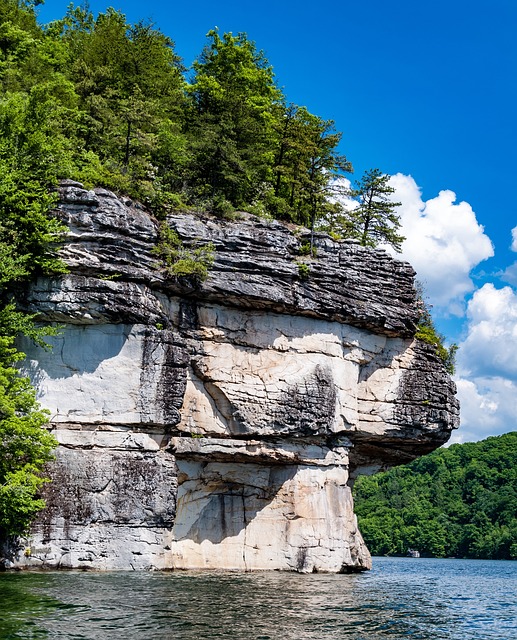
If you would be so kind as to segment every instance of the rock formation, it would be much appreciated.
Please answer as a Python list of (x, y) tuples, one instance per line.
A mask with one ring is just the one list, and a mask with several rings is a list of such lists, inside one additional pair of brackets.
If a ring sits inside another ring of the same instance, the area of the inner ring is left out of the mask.
[[(370, 568), (370, 558), (357, 527), (351, 493), (353, 477), (413, 459), (444, 443), (459, 420), (455, 389), (433, 347), (413, 339), (418, 313), (411, 267), (382, 251), (369, 250), (351, 242), (335, 242), (324, 234), (316, 234), (317, 258), (300, 258), (300, 247), (308, 234), (246, 215), (234, 222), (179, 214), (167, 218), (186, 246), (212, 241), (216, 257), (206, 282), (165, 277), (152, 250), (157, 241), (158, 225), (142, 206), (101, 189), (89, 192), (76, 183), (64, 182), (57, 214), (70, 229), (62, 254), (71, 269), (69, 275), (38, 280), (27, 293), (24, 306), (44, 321), (63, 325), (49, 352), (26, 343), (27, 370), (38, 390), (39, 401), (51, 411), (51, 427), (61, 444), (50, 470), (53, 481), (44, 487), (47, 504), (13, 563), (19, 566), (112, 569), (186, 568), (261, 569), (346, 572)], [(298, 261), (310, 263), (308, 277), (302, 277)]]

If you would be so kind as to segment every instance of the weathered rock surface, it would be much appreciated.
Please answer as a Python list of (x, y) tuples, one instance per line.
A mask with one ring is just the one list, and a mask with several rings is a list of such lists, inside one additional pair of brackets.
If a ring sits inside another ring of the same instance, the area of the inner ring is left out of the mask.
[(64, 326), (50, 353), (26, 343), (27, 370), (38, 390), (39, 400), (51, 411), (51, 424), (60, 444), (45, 493), (48, 505), (12, 562), (18, 566), (85, 567), (100, 569), (177, 568), (274, 569), (304, 571), (355, 571), (370, 567), (370, 559), (353, 514), (351, 482), (356, 475), (410, 460), (443, 444), (459, 420), (455, 389), (432, 347), (413, 339), (418, 315), (411, 267), (383, 253), (317, 234), (318, 257), (310, 261), (309, 279), (299, 277), (299, 244), (306, 239), (279, 223), (267, 223), (248, 216), (234, 223), (181, 214), (168, 219), (186, 245), (212, 241), (217, 255), (206, 282), (165, 278), (152, 251), (157, 239), (157, 222), (140, 206), (102, 189), (87, 191), (76, 183), (63, 183), (58, 214), (71, 229), (62, 254), (71, 269), (66, 277), (39, 280), (26, 294), (25, 305), (44, 322), (59, 322)]

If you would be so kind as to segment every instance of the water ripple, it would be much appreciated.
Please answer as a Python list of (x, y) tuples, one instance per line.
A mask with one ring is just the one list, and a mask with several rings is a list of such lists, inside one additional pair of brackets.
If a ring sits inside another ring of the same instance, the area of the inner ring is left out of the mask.
[(408, 638), (415, 640), (512, 640), (515, 636), (512, 626), (517, 618), (516, 590), (517, 584), (517, 563), (507, 562), (375, 558), (374, 571), (358, 575), (298, 575), (279, 573), (240, 574), (219, 572), (201, 573), (186, 572), (166, 573), (40, 573), (4, 574), (0, 576), (0, 640), (45, 638), (101, 640), (122, 638), (126, 640), (191, 640), (225, 638), (236, 640), (372, 640)]

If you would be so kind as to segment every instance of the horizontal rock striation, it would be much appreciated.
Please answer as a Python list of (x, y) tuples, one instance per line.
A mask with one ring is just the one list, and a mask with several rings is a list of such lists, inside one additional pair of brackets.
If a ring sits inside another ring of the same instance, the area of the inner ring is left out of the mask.
[[(57, 214), (70, 228), (62, 253), (71, 270), (66, 276), (39, 279), (25, 294), (24, 305), (43, 322), (58, 322), (63, 326), (49, 353), (31, 344), (21, 345), (28, 355), (26, 370), (36, 386), (41, 403), (51, 411), (51, 424), (60, 444), (45, 493), (47, 504), (24, 547), (13, 551), (16, 566), (112, 569), (170, 568), (271, 569), (344, 572), (368, 569), (371, 562), (354, 517), (351, 484), (355, 476), (410, 460), (443, 444), (459, 420), (454, 386), (432, 347), (414, 339), (418, 314), (412, 268), (384, 253), (316, 234), (317, 257), (301, 257), (300, 250), (308, 235), (276, 222), (266, 222), (245, 214), (237, 221), (224, 221), (187, 214), (169, 216), (168, 221), (187, 247), (213, 242), (216, 260), (203, 284), (189, 277), (167, 278), (154, 252), (159, 226), (143, 207), (103, 189), (88, 191), (77, 183), (65, 182), (61, 186)], [(300, 261), (309, 264), (308, 278), (300, 276)]]

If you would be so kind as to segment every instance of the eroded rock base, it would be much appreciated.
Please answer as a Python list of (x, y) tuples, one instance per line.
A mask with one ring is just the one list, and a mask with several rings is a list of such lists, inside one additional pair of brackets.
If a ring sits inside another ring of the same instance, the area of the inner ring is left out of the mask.
[(33, 526), (30, 537), (20, 541), (8, 557), (8, 566), (21, 568), (84, 569), (109, 570), (166, 569), (171, 566), (167, 551), (170, 546), (176, 503), (177, 480), (174, 457), (157, 446), (154, 440), (143, 434), (104, 431), (60, 430), (57, 434), (59, 440), (68, 444), (57, 449), (57, 457), (50, 470), (52, 482), (45, 486), (43, 495), (48, 505)]
[[(281, 464), (282, 449), (275, 448), (278, 464), (266, 466), (251, 462), (224, 460), (223, 447), (230, 448), (224, 441), (219, 449), (216, 442), (203, 439), (197, 448), (197, 454), (178, 452), (187, 458), (178, 460), (178, 494), (177, 517), (173, 532), (171, 565), (174, 569), (286, 570), (302, 572), (345, 572), (371, 569), (371, 558), (359, 532), (354, 514), (345, 453), (340, 464), (336, 464), (336, 454), (317, 446), (299, 447), (298, 457), (306, 459), (304, 464)], [(243, 459), (248, 448), (251, 460), (274, 448), (257, 441), (234, 446)], [(293, 455), (294, 446), (285, 452), (286, 459)], [(316, 465), (310, 454), (317, 456), (322, 466)], [(203, 462), (203, 448), (207, 458)]]

